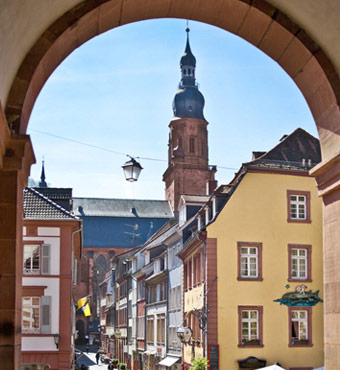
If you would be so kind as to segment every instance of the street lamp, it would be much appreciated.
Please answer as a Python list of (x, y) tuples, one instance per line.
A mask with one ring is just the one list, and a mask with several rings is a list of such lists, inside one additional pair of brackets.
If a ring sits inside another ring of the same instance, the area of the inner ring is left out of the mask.
[(130, 182), (132, 182), (137, 181), (141, 171), (143, 169), (139, 163), (132, 157), (128, 155), (128, 156), (130, 159), (129, 161), (125, 162), (123, 166), (122, 166), (126, 180)]
[(60, 335), (58, 334), (54, 334), (54, 342), (56, 346), (57, 350), (59, 347), (59, 343)]

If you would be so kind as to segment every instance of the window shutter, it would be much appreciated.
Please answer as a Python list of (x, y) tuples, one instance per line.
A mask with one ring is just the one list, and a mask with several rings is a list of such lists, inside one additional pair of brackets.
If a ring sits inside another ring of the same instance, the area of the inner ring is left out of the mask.
[(43, 244), (42, 247), (42, 263), (41, 274), (50, 274), (50, 247), (52, 247), (48, 244)]
[(41, 334), (50, 334), (51, 332), (51, 296), (42, 296), (41, 299)]

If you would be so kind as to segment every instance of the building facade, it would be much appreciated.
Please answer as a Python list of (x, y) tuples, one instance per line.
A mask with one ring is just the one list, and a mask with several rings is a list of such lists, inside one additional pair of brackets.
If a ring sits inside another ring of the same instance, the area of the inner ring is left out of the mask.
[(34, 369), (40, 370), (51, 369), (71, 369), (74, 364), (74, 354), (73, 349), (75, 337), (75, 308), (74, 291), (76, 284), (76, 259), (81, 259), (82, 247), (82, 221), (32, 188), (25, 188), (24, 193), (23, 264), (22, 293), (22, 337), (21, 341), (22, 355), (22, 363), (21, 368), (25, 370)]
[(77, 313), (77, 329), (79, 333), (78, 343), (100, 344), (100, 313), (101, 301), (100, 284), (104, 281), (106, 271), (111, 268), (111, 263), (116, 255), (132, 249), (142, 244), (164, 224), (168, 219), (173, 217), (173, 213), (167, 201), (155, 200), (111, 199), (93, 198), (73, 198), (73, 209), (76, 216), (83, 220), (84, 228), (84, 255), (79, 263), (78, 270), (79, 283), (76, 292), (77, 298), (90, 296), (92, 313), (87, 319), (81, 312)]
[[(216, 317), (218, 339), (213, 361), (221, 369), (257, 368), (276, 363), (289, 370), (313, 369), (323, 365), (323, 317), (322, 226), (322, 210), (315, 186), (315, 181), (309, 174), (309, 170), (320, 161), (319, 141), (303, 130), (298, 129), (282, 138), (278, 145), (268, 152), (254, 153), (254, 160), (243, 165), (231, 183), (226, 189), (225, 205), (220, 210), (212, 205), (216, 202), (215, 194), (199, 213), (199, 229), (206, 234), (207, 248), (207, 264), (209, 264), (209, 249), (216, 249), (216, 281), (217, 293), (215, 305), (209, 305), (208, 324), (208, 336), (210, 329), (212, 308), (217, 306)], [(206, 292), (207, 299), (211, 292)]]

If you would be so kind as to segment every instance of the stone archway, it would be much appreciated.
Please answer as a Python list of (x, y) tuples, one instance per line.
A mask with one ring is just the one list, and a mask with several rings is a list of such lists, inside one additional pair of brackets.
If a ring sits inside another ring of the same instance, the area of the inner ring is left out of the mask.
[(280, 64), (295, 82), (305, 97), (313, 115), (318, 129), (321, 143), (323, 162), (311, 172), (316, 176), (320, 193), (324, 201), (325, 301), (326, 364), (328, 369), (336, 369), (340, 357), (337, 347), (340, 343), (339, 320), (336, 315), (340, 310), (340, 305), (336, 303), (336, 292), (340, 287), (340, 270), (337, 264), (340, 259), (340, 114), (339, 108), (340, 96), (340, 79), (334, 67), (323, 51), (304, 29), (295, 23), (281, 11), (264, 0), (131, 0), (127, 1), (107, 0), (89, 0), (80, 3), (55, 20), (39, 38), (27, 53), (13, 81), (8, 97), (5, 109), (6, 117), (0, 115), (0, 148), (3, 155), (0, 159), (1, 170), (0, 175), (0, 212), (5, 212), (8, 216), (5, 221), (1, 220), (0, 240), (5, 240), (7, 248), (6, 253), (11, 263), (1, 267), (0, 272), (5, 272), (9, 276), (7, 280), (2, 277), (1, 286), (7, 284), (11, 287), (8, 310), (1, 318), (1, 337), (6, 346), (0, 349), (0, 357), (9, 368), (17, 368), (20, 348), (18, 329), (20, 325), (20, 301), (14, 297), (20, 295), (20, 257), (22, 188), (26, 181), (30, 166), (34, 159), (29, 139), (25, 134), (30, 115), (35, 101), (42, 87), (55, 68), (75, 49), (94, 36), (120, 25), (151, 18), (178, 17), (191, 19), (214, 25), (238, 35), (260, 49)]

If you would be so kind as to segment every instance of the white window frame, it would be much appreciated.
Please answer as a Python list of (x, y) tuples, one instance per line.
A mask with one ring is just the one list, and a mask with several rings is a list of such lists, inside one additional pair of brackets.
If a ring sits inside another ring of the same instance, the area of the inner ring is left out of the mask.
[[(260, 339), (259, 332), (259, 311), (257, 310), (242, 310), (241, 313), (241, 339), (247, 341), (258, 340)], [(254, 329), (254, 323), (256, 323), (256, 328), (255, 326), (256, 331), (256, 335), (252, 335), (252, 329)], [(243, 333), (243, 329), (247, 329), (247, 334), (248, 335), (244, 335)], [(249, 317), (245, 318), (243, 317), (243, 313), (247, 313)], [(252, 313), (256, 313), (256, 318), (251, 317)], [(244, 328), (243, 324), (247, 324), (247, 328)]]
[[(308, 279), (308, 250), (304, 248), (292, 248), (291, 251), (291, 279), (304, 280)], [(304, 275), (303, 277), (301, 273), (302, 271), (301, 266), (301, 261), (304, 261)], [(299, 252), (304, 251), (305, 255), (301, 256)], [(297, 251), (297, 255), (293, 255), (293, 251)], [(292, 267), (296, 264), (296, 268)], [(296, 262), (294, 265), (294, 260), (296, 260)], [(296, 276), (294, 276), (294, 271), (296, 274)]]
[[(292, 338), (293, 344), (295, 340), (304, 340), (308, 341), (309, 340), (308, 335), (308, 311), (306, 310), (292, 310), (291, 313), (291, 324), (293, 325), (294, 321), (298, 323), (298, 338), (294, 337), (293, 336), (293, 332), (292, 334)], [(297, 317), (295, 319), (294, 316), (295, 313), (297, 313)], [(305, 317), (301, 317), (301, 313), (305, 315)], [(304, 331), (306, 332), (305, 333), (304, 337), (302, 337)], [(302, 327), (305, 325), (305, 328)]]
[[(258, 278), (259, 274), (258, 269), (259, 271), (259, 255), (258, 257), (259, 252), (258, 247), (254, 246), (241, 246), (240, 253), (240, 264), (241, 262), (240, 270), (241, 278)], [(251, 259), (255, 257), (255, 270), (256, 274), (254, 275), (251, 274), (251, 267), (250, 269), (251, 263)], [(251, 249), (255, 249), (256, 250), (256, 254), (249, 253)], [(244, 273), (244, 265), (248, 266), (247, 267), (247, 273)], [(245, 248), (247, 251), (246, 253), (242, 253)], [(243, 262), (245, 261), (246, 263)]]
[[(40, 274), (42, 261), (41, 260), (41, 244), (37, 244), (24, 244), (23, 247), (23, 273), (26, 274), (33, 274), (38, 275)], [(37, 247), (38, 247), (39, 257), (38, 261), (39, 265), (37, 269), (33, 269), (33, 262), (32, 264), (33, 258), (33, 249)], [(25, 265), (25, 260), (28, 260), (26, 259), (30, 259), (30, 268), (26, 268)], [(25, 258), (25, 251), (28, 251), (26, 250), (30, 250), (29, 257), (27, 258)]]
[[(22, 332), (24, 333), (39, 334), (41, 329), (41, 297), (37, 296), (26, 296), (22, 297)], [(37, 308), (38, 316), (38, 327), (32, 327), (33, 319), (34, 315), (33, 310)], [(29, 316), (27, 316), (29, 323), (30, 321), (30, 326), (29, 328), (24, 326), (24, 316), (26, 319), (26, 317), (25, 313), (29, 312)], [(38, 299), (39, 304), (33, 304), (33, 299)], [(27, 303), (28, 298), (30, 301), (30, 303)]]
[[(290, 219), (295, 220), (306, 220), (307, 218), (307, 196), (305, 195), (294, 194), (290, 194), (289, 198), (290, 204)], [(304, 214), (300, 216), (300, 206), (302, 206), (303, 213)], [(292, 197), (296, 197), (296, 200), (293, 200)], [(295, 208), (295, 212), (293, 214), (293, 208)], [(304, 199), (299, 199), (299, 198), (303, 198)]]

